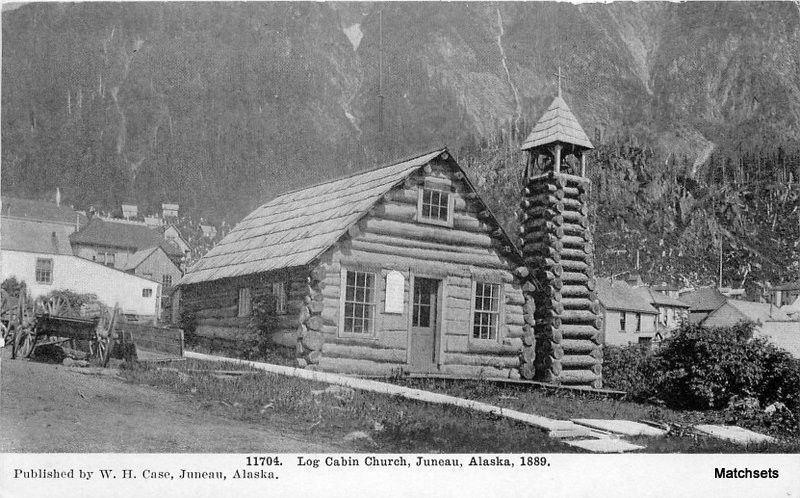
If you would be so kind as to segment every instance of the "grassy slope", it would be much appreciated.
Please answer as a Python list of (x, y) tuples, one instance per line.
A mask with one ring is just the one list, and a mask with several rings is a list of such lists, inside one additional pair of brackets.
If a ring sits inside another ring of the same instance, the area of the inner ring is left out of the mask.
[[(573, 452), (577, 450), (549, 437), (543, 432), (522, 424), (461, 409), (422, 403), (365, 392), (313, 394), (312, 390), (324, 390), (326, 385), (259, 372), (255, 372), (233, 379), (221, 379), (201, 373), (183, 374), (187, 369), (215, 369), (242, 370), (241, 366), (230, 364), (215, 364), (189, 360), (178, 367), (180, 373), (139, 365), (122, 371), (122, 375), (130, 382), (152, 385), (202, 399), (215, 414), (331, 439), (339, 439), (353, 431), (365, 431), (373, 440), (360, 440), (355, 451), (472, 453), (479, 452), (524, 453)], [(549, 394), (542, 391), (500, 386), (481, 381), (452, 383), (425, 380), (412, 382), (415, 387), (483, 400), (555, 418), (584, 417), (615, 417), (636, 420), (643, 418), (680, 420), (685, 414), (659, 409), (623, 401)], [(744, 452), (743, 448), (719, 440), (687, 436), (633, 441), (645, 444), (647, 452)], [(794, 443), (748, 447), (747, 451), (800, 452), (800, 445)]]

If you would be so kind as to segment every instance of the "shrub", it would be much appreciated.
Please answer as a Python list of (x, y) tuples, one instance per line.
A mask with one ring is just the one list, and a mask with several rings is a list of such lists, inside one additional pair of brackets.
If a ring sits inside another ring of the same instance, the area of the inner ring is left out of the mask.
[(680, 408), (712, 409), (725, 407), (733, 396), (746, 397), (755, 396), (763, 377), (762, 357), (766, 343), (760, 339), (752, 339), (753, 323), (741, 322), (731, 327), (719, 328), (707, 328), (692, 324), (685, 324), (665, 341), (658, 353), (660, 367), (663, 375), (659, 388), (659, 395), (669, 405)]
[(20, 294), (20, 290), (26, 287), (25, 281), (18, 281), (13, 275), (3, 281), (0, 287), (5, 291), (12, 297), (18, 297)]
[(270, 335), (277, 330), (279, 318), (275, 313), (275, 298), (271, 295), (255, 297), (252, 302), (252, 313), (250, 319), (250, 327), (258, 332), (258, 338), (255, 344), (251, 344), (248, 355), (254, 358), (266, 358), (271, 357), (274, 353), (276, 346), (270, 339)]
[(787, 352), (770, 344), (766, 344), (761, 360), (763, 371), (762, 381), (758, 393), (758, 399), (763, 407), (773, 403), (782, 403), (800, 419), (800, 361)]
[(656, 357), (648, 346), (635, 344), (628, 346), (605, 346), (603, 352), (603, 375), (605, 387), (625, 391), (634, 398), (645, 399), (650, 398), (656, 395), (660, 376)]
[(95, 294), (87, 293), (77, 293), (68, 289), (57, 289), (49, 292), (41, 298), (44, 303), (50, 300), (61, 300), (68, 309), (61, 311), (65, 313), (78, 313), (82, 305), (91, 305), (102, 306), (102, 305)]
[(707, 328), (686, 323), (655, 351), (636, 345), (624, 347), (605, 346), (604, 351), (603, 378), (607, 387), (627, 391), (634, 398), (658, 398), (673, 408), (702, 409), (741, 408), (742, 400), (757, 400), (761, 409), (773, 403), (781, 403), (800, 420), (800, 360), (762, 338), (753, 338), (753, 323), (741, 322), (731, 327)]

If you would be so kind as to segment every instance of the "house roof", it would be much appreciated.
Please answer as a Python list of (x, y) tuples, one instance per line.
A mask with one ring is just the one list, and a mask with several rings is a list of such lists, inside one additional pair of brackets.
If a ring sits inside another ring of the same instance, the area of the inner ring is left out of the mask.
[(586, 134), (564, 100), (559, 94), (553, 101), (550, 106), (537, 123), (521, 147), (524, 150), (551, 143), (559, 142), (571, 144), (590, 149), (594, 148)]
[(60, 206), (51, 202), (20, 198), (3, 195), (1, 212), (3, 217), (9, 217), (31, 219), (35, 220), (68, 224), (75, 226), (77, 217), (81, 226), (85, 224), (87, 220), (86, 216), (76, 211), (71, 207), (62, 205)]
[(58, 222), (47, 222), (30, 219), (9, 218), (4, 216), (0, 220), (0, 249), (51, 254), (73, 254), (69, 241), (70, 235), (75, 228)]
[(142, 249), (136, 252), (130, 256), (127, 260), (123, 270), (133, 270), (139, 266), (143, 262), (151, 255), (155, 252), (161, 248), (156, 246), (150, 248)]
[[(447, 150), (442, 148), (395, 164), (359, 173), (281, 195), (264, 204), (245, 217), (218, 243), (196, 263), (180, 281), (178, 285), (190, 284), (217, 279), (234, 277), (284, 268), (306, 265), (337, 242), (347, 230), (368, 212), (370, 208), (394, 187), (403, 182), (407, 177)], [(453, 160), (456, 168), (463, 172)]]
[(652, 314), (657, 314), (658, 312), (650, 303), (640, 290), (632, 287), (624, 281), (616, 280), (612, 280), (608, 278), (597, 278), (596, 292), (599, 300), (604, 308), (613, 310), (628, 311)]
[(746, 301), (734, 299), (728, 299), (726, 304), (734, 308), (748, 319), (755, 322), (778, 321), (790, 321), (791, 319), (786, 313), (776, 306), (770, 303), (762, 303)]
[(800, 290), (800, 280), (794, 282), (789, 282), (777, 285), (767, 290), (771, 291), (783, 291), (796, 290)]
[(674, 298), (656, 291), (652, 288), (646, 286), (637, 288), (644, 298), (648, 300), (653, 306), (665, 306), (674, 307), (689, 308), (689, 305), (682, 301), (676, 298)]
[(676, 291), (680, 289), (681, 288), (677, 285), (671, 284), (670, 283), (662, 282), (662, 283), (650, 286), (655, 291)]
[(716, 309), (723, 304), (727, 299), (719, 290), (713, 287), (703, 287), (680, 294), (680, 300), (689, 305), (690, 311), (711, 311)]
[(70, 242), (74, 244), (82, 244), (126, 248), (132, 248), (137, 250), (161, 246), (168, 255), (183, 255), (179, 249), (170, 244), (166, 243), (158, 232), (142, 224), (103, 219), (96, 217), (90, 220), (88, 224), (70, 236)]

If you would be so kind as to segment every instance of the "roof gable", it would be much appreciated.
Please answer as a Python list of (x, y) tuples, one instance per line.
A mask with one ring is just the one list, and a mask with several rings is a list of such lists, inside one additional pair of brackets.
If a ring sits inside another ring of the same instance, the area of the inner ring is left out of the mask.
[[(359, 173), (281, 195), (259, 207), (244, 218), (218, 243), (191, 268), (177, 285), (182, 285), (306, 265), (332, 246), (381, 199), (393, 188), (399, 185), (414, 172), (444, 153), (447, 149), (440, 149), (388, 166)], [(464, 173), (453, 160), (456, 169)], [(475, 190), (467, 178), (470, 189)], [(511, 239), (506, 237), (512, 247)]]
[(159, 247), (150, 247), (152, 248), (143, 249), (136, 252), (130, 256), (127, 260), (125, 265), (124, 270), (134, 270), (146, 260), (155, 252), (159, 250), (164, 250)]
[(585, 132), (561, 96), (559, 95), (553, 101), (549, 107), (536, 124), (521, 148), (525, 150), (552, 143), (559, 142), (571, 144), (590, 149), (594, 148)]

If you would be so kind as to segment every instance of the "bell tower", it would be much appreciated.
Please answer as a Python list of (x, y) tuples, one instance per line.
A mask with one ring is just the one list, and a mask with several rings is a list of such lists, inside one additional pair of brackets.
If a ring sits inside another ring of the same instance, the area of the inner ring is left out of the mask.
[(559, 93), (520, 148), (527, 152), (520, 228), (524, 259), (530, 273), (530, 289), (535, 307), (533, 314), (535, 349), (533, 377), (547, 382), (602, 387), (601, 317), (595, 289), (593, 237), (588, 218), (588, 196), (591, 182), (586, 175), (586, 159), (593, 146), (561, 95), (561, 72), (559, 67)]

